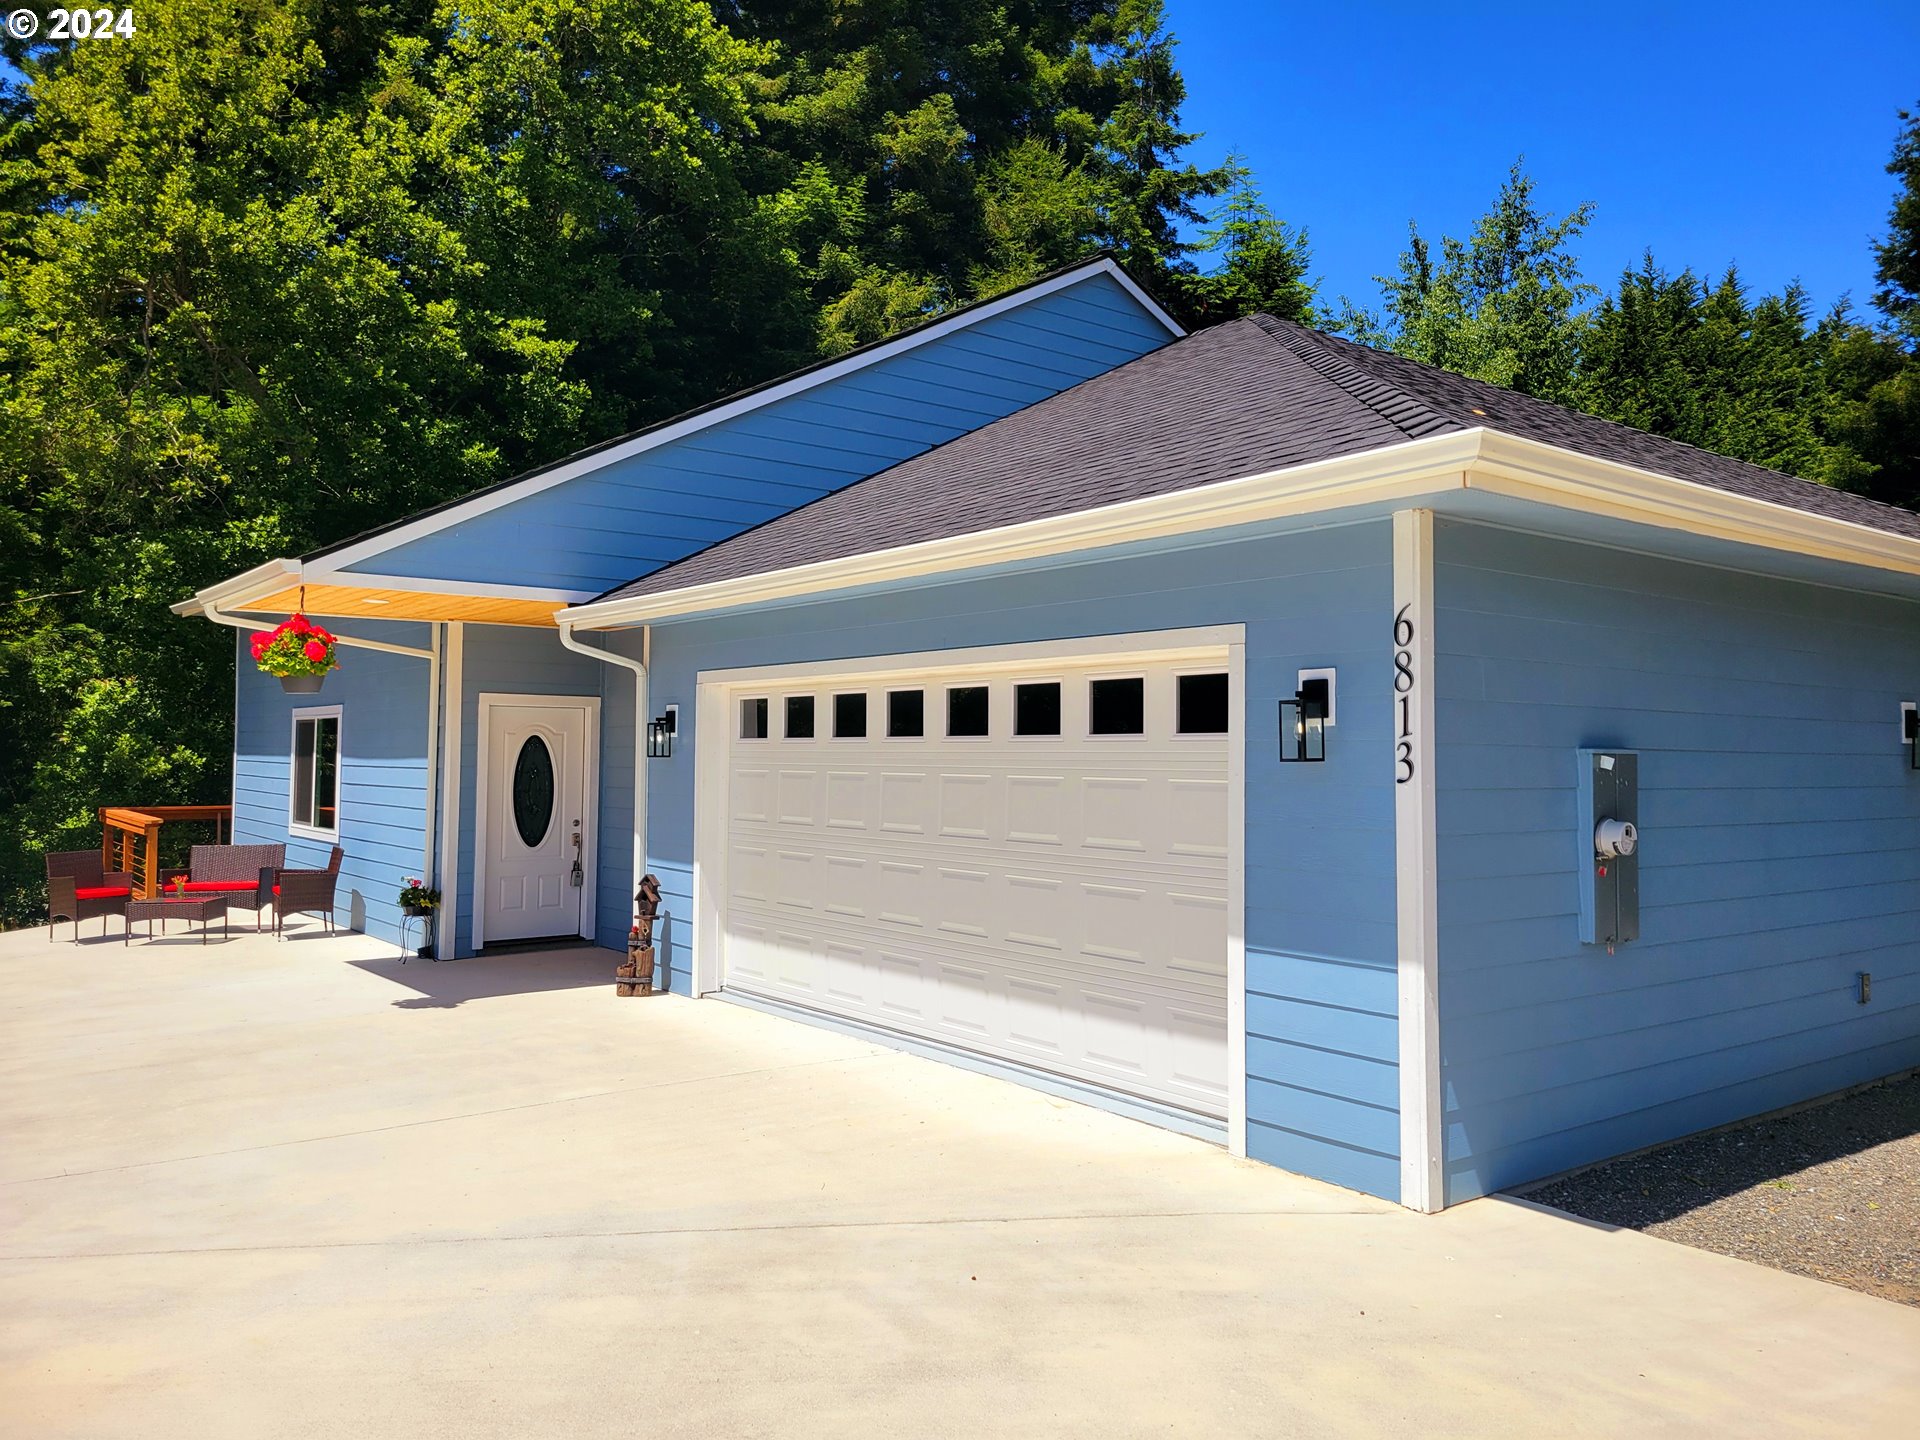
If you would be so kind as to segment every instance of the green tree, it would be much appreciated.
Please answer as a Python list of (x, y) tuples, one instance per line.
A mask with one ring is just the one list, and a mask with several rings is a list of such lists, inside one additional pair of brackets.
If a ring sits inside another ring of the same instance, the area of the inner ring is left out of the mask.
[(366, 11), (344, 2), (155, 0), (138, 45), (10, 46), (0, 155), (0, 542), (0, 914), (19, 918), (39, 904), (38, 850), (88, 842), (96, 803), (206, 799), (226, 791), (228, 707), (206, 699), (232, 654), (227, 632), (177, 622), (165, 607), (193, 588), (277, 553), (293, 553), (450, 497), (814, 350), (807, 258), (842, 221), (841, 198), (804, 164), (783, 187), (759, 188), (746, 156), (766, 51), (728, 34), (696, 0), (556, 0)]
[(1516, 160), (1489, 211), (1479, 219), (1467, 240), (1443, 236), (1438, 258), (1414, 224), (1396, 276), (1380, 276), (1384, 314), (1365, 312), (1343, 297), (1338, 325), (1357, 339), (1445, 369), (1549, 399), (1564, 399), (1572, 389), (1580, 308), (1598, 292), (1582, 280), (1578, 260), (1568, 247), (1589, 224), (1594, 208), (1587, 202), (1558, 219), (1537, 206), (1533, 181)]
[(1214, 262), (1193, 273), (1177, 276), (1174, 292), (1183, 321), (1193, 329), (1255, 313), (1266, 313), (1303, 324), (1316, 324), (1317, 285), (1310, 276), (1310, 254), (1306, 234), (1284, 223), (1267, 207), (1250, 169), (1238, 156), (1230, 156), (1226, 167), (1231, 178), (1223, 202), (1209, 218), (1209, 227), (1203, 231), (1195, 253)]

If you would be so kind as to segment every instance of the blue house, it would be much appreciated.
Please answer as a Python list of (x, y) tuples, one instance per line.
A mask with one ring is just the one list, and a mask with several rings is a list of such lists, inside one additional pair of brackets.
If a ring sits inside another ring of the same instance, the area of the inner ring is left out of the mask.
[[(442, 957), (555, 936), (622, 945), (638, 873), (661, 877), (670, 987), (870, 1035), (1217, 1141), (1237, 1152), (1428, 1210), (1920, 1064), (1920, 517), (1258, 316), (1187, 336), (1113, 265), (1100, 260), (330, 549), (257, 567), (176, 607), (236, 627), (235, 836), (319, 859), (337, 841), (352, 924), (393, 939), (400, 877), (427, 873), (446, 895)], [(302, 606), (343, 635), (344, 662), (318, 696), (290, 697), (248, 661), (245, 635)], [(671, 732), (671, 754), (648, 759), (648, 731)]]

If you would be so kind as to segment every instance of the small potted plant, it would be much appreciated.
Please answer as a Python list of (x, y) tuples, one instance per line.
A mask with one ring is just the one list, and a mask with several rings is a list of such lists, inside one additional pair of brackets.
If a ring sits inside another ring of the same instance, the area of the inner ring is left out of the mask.
[(338, 666), (335, 637), (323, 628), (310, 623), (303, 614), (296, 613), (273, 630), (256, 632), (251, 641), (252, 655), (259, 669), (280, 679), (284, 691), (293, 694), (310, 694), (319, 692), (326, 675)]
[(180, 900), (185, 897), (188, 878), (187, 874), (177, 874), (168, 882), (173, 892), (173, 899)]
[(399, 896), (399, 902), (405, 915), (416, 917), (430, 916), (436, 911), (442, 897), (438, 890), (427, 886), (421, 878), (407, 876)]

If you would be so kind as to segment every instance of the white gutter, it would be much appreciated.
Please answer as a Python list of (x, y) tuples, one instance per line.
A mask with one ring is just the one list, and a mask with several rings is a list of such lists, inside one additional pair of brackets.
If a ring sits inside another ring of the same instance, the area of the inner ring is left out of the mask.
[[(647, 659), (635, 660), (611, 651), (589, 647), (575, 638), (572, 625), (557, 624), (557, 633), (563, 647), (605, 664), (617, 665), (633, 671), (635, 678), (633, 752), (633, 810), (632, 865), (628, 904), (631, 919), (632, 891), (637, 889), (647, 867), (647, 764), (646, 741), (649, 718), (649, 680)], [(650, 629), (643, 627), (641, 639), (643, 655), (650, 657)]]

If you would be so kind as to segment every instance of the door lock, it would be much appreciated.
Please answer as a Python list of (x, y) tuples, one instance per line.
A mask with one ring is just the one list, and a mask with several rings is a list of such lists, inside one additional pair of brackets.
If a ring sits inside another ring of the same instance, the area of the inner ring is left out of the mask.
[(583, 886), (582, 847), (582, 836), (578, 828), (580, 822), (574, 821), (575, 828), (571, 837), (574, 850), (574, 855), (570, 875), (570, 884), (577, 888)]

